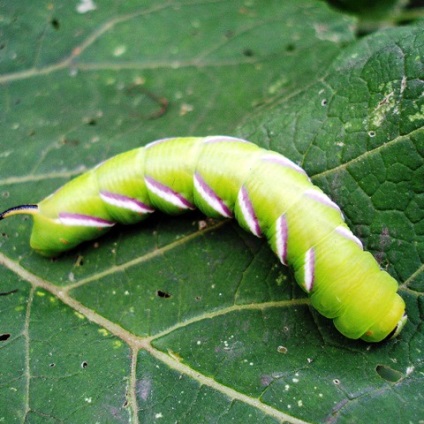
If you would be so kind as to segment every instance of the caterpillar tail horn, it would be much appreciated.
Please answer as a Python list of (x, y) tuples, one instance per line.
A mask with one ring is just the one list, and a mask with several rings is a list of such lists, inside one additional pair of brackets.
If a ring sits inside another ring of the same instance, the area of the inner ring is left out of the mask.
[(2, 220), (11, 216), (22, 214), (36, 215), (38, 212), (38, 205), (32, 204), (28, 204), (24, 205), (21, 205), (14, 207), (8, 209), (1, 213), (0, 214), (0, 220)]

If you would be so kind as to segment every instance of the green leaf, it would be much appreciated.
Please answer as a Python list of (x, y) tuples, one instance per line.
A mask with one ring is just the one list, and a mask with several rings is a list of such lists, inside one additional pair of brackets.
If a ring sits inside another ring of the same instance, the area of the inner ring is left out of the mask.
[(380, 262), (401, 284), (400, 294), (406, 299), (409, 323), (398, 339), (373, 346), (341, 337), (330, 322), (312, 311), (289, 271), (280, 266), (265, 243), (242, 231), (234, 222), (209, 220), (196, 213), (178, 217), (156, 216), (137, 226), (116, 228), (106, 236), (53, 261), (38, 256), (28, 248), (31, 221), (21, 216), (1, 222), (0, 339), (0, 422), (265, 422), (417, 422), (422, 414), (423, 353), (422, 318), (424, 279), (424, 170), (423, 27), (411, 26), (383, 31), (358, 41), (354, 38), (355, 21), (317, 1), (235, 1), (49, 2), (22, 1), (2, 4), (0, 19), (0, 129), (0, 189), (2, 209), (18, 204), (38, 201), (75, 175), (118, 152), (137, 147), (156, 139), (175, 135), (240, 134), (262, 146), (279, 151), (305, 167), (312, 179), (340, 204), (351, 227)]

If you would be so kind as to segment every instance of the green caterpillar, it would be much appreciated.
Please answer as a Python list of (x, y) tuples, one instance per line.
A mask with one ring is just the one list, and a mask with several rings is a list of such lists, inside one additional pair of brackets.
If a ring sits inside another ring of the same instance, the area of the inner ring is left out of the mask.
[(31, 247), (44, 256), (55, 256), (102, 234), (116, 223), (129, 224), (140, 221), (156, 210), (175, 215), (197, 207), (209, 217), (235, 217), (241, 227), (259, 237), (265, 236), (273, 250), (283, 264), (292, 266), (297, 282), (309, 296), (312, 304), (323, 316), (333, 319), (338, 330), (348, 338), (377, 342), (397, 335), (406, 323), (405, 303), (397, 293), (398, 283), (387, 273), (382, 270), (370, 253), (364, 252), (360, 241), (351, 232), (345, 223), (339, 207), (312, 183), (301, 168), (280, 154), (263, 149), (245, 140), (223, 136), (195, 137), (164, 139), (113, 157), (68, 183), (37, 205), (24, 205), (9, 209), (0, 215), (0, 219), (20, 213), (33, 214), (34, 225), (31, 237)]

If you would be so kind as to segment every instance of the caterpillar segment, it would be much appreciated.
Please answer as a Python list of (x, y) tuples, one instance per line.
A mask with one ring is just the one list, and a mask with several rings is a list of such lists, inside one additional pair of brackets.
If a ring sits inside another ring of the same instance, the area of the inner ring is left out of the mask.
[(9, 209), (0, 215), (0, 219), (27, 212), (33, 216), (34, 224), (30, 243), (32, 248), (44, 256), (56, 256), (85, 241), (97, 238), (117, 223), (132, 224), (143, 220), (156, 210), (175, 215), (198, 207), (206, 216), (228, 218), (235, 217), (241, 227), (258, 237), (266, 236), (271, 248), (283, 264), (292, 266), (297, 283), (309, 296), (312, 306), (327, 318), (333, 319), (338, 330), (348, 338), (377, 342), (398, 334), (406, 322), (405, 303), (397, 293), (398, 284), (389, 274), (382, 270), (371, 254), (363, 251), (362, 243), (349, 229), (338, 206), (317, 187), (312, 184), (304, 170), (280, 154), (260, 148), (252, 143), (232, 137), (214, 136), (163, 139), (113, 157), (71, 181), (36, 205), (25, 205)]

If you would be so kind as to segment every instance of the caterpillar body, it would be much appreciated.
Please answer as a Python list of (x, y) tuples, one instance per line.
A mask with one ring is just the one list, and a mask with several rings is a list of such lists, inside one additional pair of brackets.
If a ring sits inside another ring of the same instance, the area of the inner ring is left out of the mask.
[(398, 284), (387, 272), (383, 271), (370, 253), (364, 252), (360, 241), (349, 229), (338, 206), (317, 187), (312, 184), (303, 169), (282, 155), (241, 139), (223, 136), (163, 139), (113, 157), (71, 181), (36, 205), (24, 205), (9, 209), (0, 215), (0, 219), (20, 213), (33, 214), (34, 223), (31, 239), (31, 247), (44, 256), (55, 256), (74, 247), (82, 242), (96, 238), (117, 223), (130, 224), (140, 221), (156, 210), (171, 214), (177, 214), (196, 207), (209, 217), (235, 217), (241, 227), (259, 237), (265, 236), (274, 252), (283, 264), (292, 266), (297, 283), (309, 295), (312, 306), (327, 318), (331, 318), (339, 331), (349, 338), (377, 342), (398, 334), (406, 323), (404, 300), (397, 294)]

